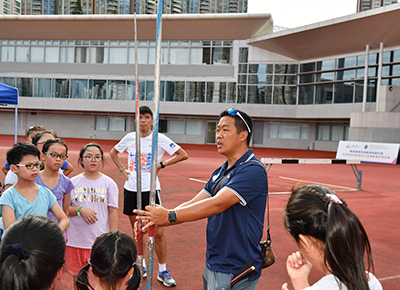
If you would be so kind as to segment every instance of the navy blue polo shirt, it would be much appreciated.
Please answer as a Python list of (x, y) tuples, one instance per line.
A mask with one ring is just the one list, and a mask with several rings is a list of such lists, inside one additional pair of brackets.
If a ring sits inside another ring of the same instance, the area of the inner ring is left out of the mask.
[[(207, 231), (207, 242), (206, 265), (209, 270), (225, 273), (235, 273), (245, 264), (250, 260), (255, 267), (259, 274), (250, 278), (250, 280), (255, 280), (261, 275), (262, 263), (262, 258), (261, 249), (258, 243), (262, 240), (264, 219), (268, 189), (267, 175), (265, 169), (254, 155), (250, 148), (231, 168), (227, 168), (228, 163), (227, 161), (220, 167), (214, 171), (204, 190), (208, 195), (213, 196), (214, 189), (221, 180), (227, 175), (218, 188), (215, 193), (224, 188), (229, 190), (239, 198), (240, 202), (236, 204), (219, 214), (208, 218)], [(251, 161), (256, 159), (258, 162)]]

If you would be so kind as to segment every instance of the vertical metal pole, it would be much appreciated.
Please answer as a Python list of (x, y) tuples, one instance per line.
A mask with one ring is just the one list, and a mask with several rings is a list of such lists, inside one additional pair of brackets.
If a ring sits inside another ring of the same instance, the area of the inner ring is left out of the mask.
[(368, 88), (368, 74), (369, 56), (369, 46), (367, 43), (366, 47), (365, 64), (364, 82), (363, 93), (363, 97), (362, 112), (365, 112), (366, 108), (366, 104)]
[[(18, 105), (16, 105), (15, 108), (15, 132), (14, 143), (17, 143), (17, 136), (18, 120)], [(18, 99), (18, 94), (17, 97)]]
[[(141, 155), (140, 122), (139, 99), (139, 81), (138, 64), (137, 41), (137, 31), (136, 12), (134, 18), (134, 30), (135, 52), (135, 97), (136, 103), (135, 112), (136, 134), (136, 154), (135, 163), (136, 167), (137, 203), (137, 208), (142, 210), (142, 204), (141, 181)], [(139, 230), (137, 234), (138, 260), (138, 266), (140, 270), (140, 280), (139, 289), (143, 289), (143, 234), (141, 231), (142, 225), (142, 221), (138, 221), (138, 228)]]
[[(156, 184), (157, 173), (158, 143), (159, 112), (159, 103), (160, 81), (161, 48), (161, 44), (162, 18), (162, 6), (163, 2), (162, 0), (158, 0), (157, 22), (156, 35), (156, 56), (155, 69), (154, 92), (154, 116), (153, 129), (152, 144), (151, 167), (150, 199), (150, 206), (155, 206)], [(153, 268), (154, 246), (155, 227), (153, 225), (148, 232), (148, 268), (147, 283), (146, 288), (147, 290), (151, 289), (152, 285)]]
[(383, 48), (384, 46), (382, 42), (380, 44), (379, 58), (378, 65), (378, 75), (377, 84), (376, 103), (376, 112), (379, 112), (379, 107), (380, 95), (382, 79), (382, 72), (383, 54)]

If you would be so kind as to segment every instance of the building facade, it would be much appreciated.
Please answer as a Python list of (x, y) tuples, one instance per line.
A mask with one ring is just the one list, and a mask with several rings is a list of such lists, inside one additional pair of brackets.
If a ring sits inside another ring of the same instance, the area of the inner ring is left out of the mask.
[[(215, 144), (215, 131), (219, 112), (232, 107), (245, 111), (254, 119), (251, 146), (336, 151), (339, 140), (387, 142), (400, 143), (400, 42), (393, 35), (400, 33), (400, 28), (385, 24), (400, 17), (400, 6), (395, 4), (391, 10), (377, 9), (362, 16), (355, 14), (349, 18), (273, 33), (273, 23), (270, 14), (233, 14), (228, 17), (221, 15), (163, 15), (163, 38), (161, 50), (160, 113), (160, 130), (180, 143)], [(135, 45), (133, 39), (132, 16), (99, 17), (83, 16), (78, 18), (53, 16), (49, 18), (35, 17), (17, 23), (35, 28), (26, 33), (24, 29), (6, 30), (1, 27), (13, 27), (13, 19), (0, 18), (0, 82), (19, 88), (18, 131), (22, 135), (27, 126), (41, 124), (56, 131), (60, 137), (69, 137), (118, 140), (127, 133), (134, 130), (135, 92)], [(155, 36), (155, 16), (138, 14), (138, 40), (139, 100), (142, 105), (153, 106), (154, 92)], [(1, 134), (14, 134), (14, 107), (0, 107)], [(53, 33), (46, 39), (42, 39), (44, 27), (52, 27)], [(376, 23), (373, 31), (367, 23)], [(84, 31), (79, 27), (94, 27)]]
[(372, 9), (379, 8), (384, 6), (393, 4), (398, 3), (398, 0), (358, 0), (357, 3), (357, 12), (360, 12)]
[(0, 5), (1, 9), (0, 11), (0, 15), (21, 15), (21, 0), (0, 0)]

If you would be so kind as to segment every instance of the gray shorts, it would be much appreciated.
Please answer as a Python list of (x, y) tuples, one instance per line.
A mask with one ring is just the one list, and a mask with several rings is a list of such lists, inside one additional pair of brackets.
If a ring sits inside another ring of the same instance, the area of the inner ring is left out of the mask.
[(203, 272), (203, 282), (204, 290), (254, 290), (258, 283), (258, 279), (251, 281), (247, 278), (243, 280), (236, 283), (232, 289), (231, 285), (231, 281), (234, 275), (234, 274), (223, 273), (209, 270), (206, 265)]

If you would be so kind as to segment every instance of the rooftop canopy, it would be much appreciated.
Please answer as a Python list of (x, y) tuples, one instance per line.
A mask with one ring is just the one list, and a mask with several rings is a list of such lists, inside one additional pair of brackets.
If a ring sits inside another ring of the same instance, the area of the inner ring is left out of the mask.
[[(74, 40), (134, 40), (134, 15), (36, 15), (12, 16), (0, 15), (0, 39)], [(250, 14), (239, 13), (235, 14), (163, 14), (162, 29), (163, 40), (226, 40), (247, 39), (254, 36), (272, 32), (273, 28), (273, 21), (270, 14)], [(138, 40), (155, 40), (156, 34), (156, 23), (157, 15), (142, 15), (137, 15), (137, 28)]]

